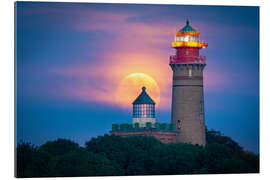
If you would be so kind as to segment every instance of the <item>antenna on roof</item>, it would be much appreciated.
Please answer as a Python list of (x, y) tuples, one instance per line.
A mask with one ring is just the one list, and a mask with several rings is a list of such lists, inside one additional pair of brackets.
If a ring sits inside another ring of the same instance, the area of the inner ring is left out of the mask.
[(146, 87), (144, 85), (142, 88), (142, 91), (145, 91), (146, 89)]
[(189, 24), (189, 20), (187, 18), (186, 23), (187, 27)]

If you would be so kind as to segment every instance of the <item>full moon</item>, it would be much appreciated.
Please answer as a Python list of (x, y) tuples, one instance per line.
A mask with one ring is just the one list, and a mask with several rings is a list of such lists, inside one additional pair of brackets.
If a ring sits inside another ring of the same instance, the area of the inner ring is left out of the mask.
[(144, 86), (146, 87), (146, 91), (151, 98), (158, 104), (160, 100), (160, 90), (156, 82), (153, 78), (146, 74), (142, 73), (133, 73), (128, 75), (120, 82), (115, 95), (117, 104), (123, 107), (127, 107), (127, 108), (131, 107), (132, 103), (142, 91), (142, 87)]

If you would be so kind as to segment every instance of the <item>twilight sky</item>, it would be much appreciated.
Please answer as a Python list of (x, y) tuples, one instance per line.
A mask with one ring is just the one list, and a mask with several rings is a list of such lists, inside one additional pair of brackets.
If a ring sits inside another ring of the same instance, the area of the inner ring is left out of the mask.
[[(157, 102), (156, 117), (159, 122), (170, 122), (170, 115), (172, 72), (168, 64), (169, 56), (174, 54), (175, 50), (171, 48), (171, 43), (174, 39), (174, 31), (184, 27), (187, 17), (190, 21), (190, 25), (202, 33), (200, 39), (208, 42), (209, 47), (199, 52), (207, 57), (207, 65), (204, 71), (205, 108), (205, 118), (208, 129), (220, 130), (223, 134), (231, 137), (247, 150), (258, 153), (259, 149), (259, 7), (213, 6), (152, 5), (118, 4), (64, 3), (45, 3), (17, 2), (16, 7), (16, 45), (17, 99), (17, 141), (24, 140), (39, 145), (48, 140), (53, 140), (57, 138), (67, 138), (75, 141), (82, 145), (93, 137), (109, 132), (112, 123), (131, 123), (132, 102), (141, 90), (141, 86), (146, 84), (149, 94)], [(147, 78), (130, 78), (135, 73), (144, 74)]]

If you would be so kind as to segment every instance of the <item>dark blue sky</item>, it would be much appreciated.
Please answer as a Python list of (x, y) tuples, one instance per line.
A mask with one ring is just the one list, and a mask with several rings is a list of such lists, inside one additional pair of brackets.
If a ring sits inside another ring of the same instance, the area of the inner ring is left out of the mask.
[(174, 30), (183, 27), (187, 18), (195, 29), (201, 32), (201, 39), (207, 41), (209, 45), (208, 49), (201, 50), (201, 54), (207, 56), (207, 65), (204, 71), (205, 105), (206, 124), (208, 128), (218, 130), (237, 141), (246, 149), (257, 153), (259, 149), (259, 7), (206, 6), (156, 5), (97, 4), (81, 3), (42, 3), (20, 2), (16, 4), (17, 19), (16, 23), (17, 47), (16, 63), (17, 67), (17, 140), (30, 141), (38, 146), (48, 140), (53, 140), (59, 137), (74, 140), (82, 145), (92, 137), (108, 133), (112, 123), (131, 123), (131, 102), (126, 104), (118, 104), (115, 98), (120, 81), (131, 73), (144, 73), (155, 79), (160, 91), (160, 103), (157, 108), (157, 120), (163, 122), (170, 122), (171, 82), (172, 75), (168, 62), (168, 57), (176, 52), (169, 45), (173, 41)]

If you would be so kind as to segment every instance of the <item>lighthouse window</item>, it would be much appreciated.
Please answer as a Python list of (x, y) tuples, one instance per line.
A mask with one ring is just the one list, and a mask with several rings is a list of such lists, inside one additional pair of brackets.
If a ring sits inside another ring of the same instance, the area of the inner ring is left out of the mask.
[(180, 38), (180, 41), (184, 41), (184, 37), (182, 35)]
[(203, 101), (200, 101), (200, 114), (203, 114)]
[(189, 78), (192, 78), (192, 69), (189, 69), (189, 75), (188, 73)]
[(155, 116), (155, 106), (152, 104), (135, 104), (133, 107), (133, 117), (136, 118), (154, 118)]
[(180, 131), (181, 125), (180, 120), (178, 120), (177, 123), (177, 129), (179, 129)]
[(184, 40), (185, 42), (189, 41), (190, 37), (189, 36), (185, 36)]

